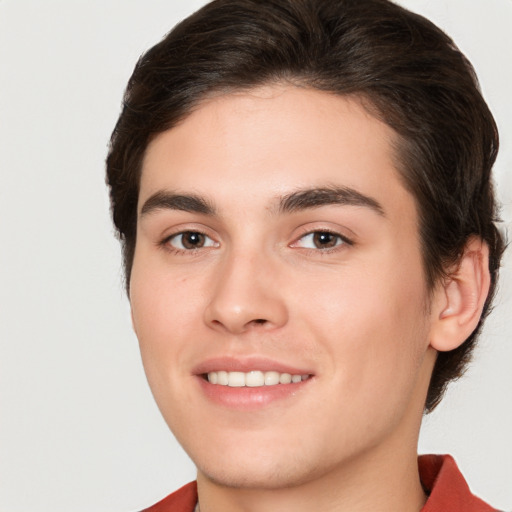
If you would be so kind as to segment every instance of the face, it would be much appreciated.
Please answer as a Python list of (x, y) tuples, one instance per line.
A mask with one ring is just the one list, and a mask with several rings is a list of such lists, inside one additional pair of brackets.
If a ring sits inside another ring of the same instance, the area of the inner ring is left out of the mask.
[(431, 367), (428, 356), (429, 314), (414, 200), (401, 183), (395, 167), (392, 149), (394, 132), (367, 112), (356, 100), (293, 87), (276, 86), (209, 99), (177, 127), (159, 135), (147, 149), (141, 180), (137, 237), (130, 292), (133, 320), (150, 386), (167, 423), (205, 477), (224, 484), (260, 487), (294, 485), (342, 470), (366, 458), (392, 456), (414, 444)]

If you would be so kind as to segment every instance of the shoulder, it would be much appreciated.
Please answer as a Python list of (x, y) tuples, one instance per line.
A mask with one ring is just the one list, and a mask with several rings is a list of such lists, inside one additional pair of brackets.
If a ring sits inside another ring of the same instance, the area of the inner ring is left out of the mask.
[(455, 460), (449, 455), (424, 455), (419, 457), (418, 461), (421, 480), (424, 487), (429, 495), (426, 503), (420, 512), (442, 512), (448, 510), (452, 512), (498, 512), (479, 498), (472, 494), (469, 487), (457, 466)]
[(190, 482), (154, 505), (141, 512), (193, 512), (197, 501), (197, 489), (196, 482)]

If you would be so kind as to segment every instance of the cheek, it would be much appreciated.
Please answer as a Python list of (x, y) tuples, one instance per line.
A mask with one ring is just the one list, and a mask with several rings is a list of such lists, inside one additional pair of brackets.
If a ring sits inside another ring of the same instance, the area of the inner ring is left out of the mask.
[(157, 266), (149, 264), (139, 265), (135, 259), (131, 280), (130, 298), (134, 328), (139, 342), (141, 354), (146, 374), (154, 393), (157, 394), (159, 389), (165, 390), (169, 385), (169, 380), (178, 376), (184, 365), (187, 340), (197, 338), (196, 332), (200, 325), (200, 303), (202, 295), (200, 283), (183, 276), (170, 275), (164, 272), (159, 272)]
[(198, 307), (204, 293), (204, 287), (196, 275), (189, 275), (182, 270), (170, 267), (160, 255), (143, 247), (135, 255), (130, 284), (130, 300), (134, 322), (134, 326), (143, 343), (147, 340), (152, 343), (158, 344), (165, 341), (169, 336), (183, 328), (183, 323), (193, 325), (192, 316), (197, 315)]
[(303, 284), (303, 300), (300, 304), (303, 329), (312, 329), (311, 335), (319, 339), (342, 389), (346, 389), (348, 394), (380, 396), (394, 389), (406, 389), (414, 379), (426, 346), (425, 289), (421, 271), (402, 265), (384, 264), (382, 257), (380, 266), (364, 265), (364, 271), (341, 271), (323, 282), (316, 280)]

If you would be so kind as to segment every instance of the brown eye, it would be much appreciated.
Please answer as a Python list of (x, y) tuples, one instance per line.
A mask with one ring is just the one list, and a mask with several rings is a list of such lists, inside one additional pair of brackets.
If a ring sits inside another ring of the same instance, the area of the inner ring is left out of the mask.
[(202, 233), (194, 232), (186, 232), (181, 235), (182, 239), (182, 244), (185, 249), (193, 249), (203, 247), (205, 242), (205, 237)]
[(351, 241), (342, 235), (328, 231), (313, 231), (302, 236), (298, 241), (293, 244), (293, 246), (308, 249), (312, 249), (323, 250), (335, 248), (344, 245), (352, 245)]
[(340, 243), (340, 238), (339, 236), (329, 232), (316, 232), (312, 234), (313, 238), (312, 240), (315, 247), (320, 249), (325, 248), (330, 248), (334, 247)]
[(204, 234), (196, 231), (185, 231), (172, 236), (169, 240), (169, 244), (176, 249), (181, 250), (190, 250), (199, 249), (207, 247), (213, 247), (217, 245), (211, 238)]

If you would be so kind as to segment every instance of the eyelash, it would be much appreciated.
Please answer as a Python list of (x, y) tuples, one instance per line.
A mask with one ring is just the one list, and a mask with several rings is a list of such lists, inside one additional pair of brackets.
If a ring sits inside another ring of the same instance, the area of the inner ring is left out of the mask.
[[(168, 251), (174, 254), (185, 254), (192, 255), (197, 254), (200, 249), (206, 249), (218, 247), (219, 243), (214, 240), (204, 232), (197, 230), (185, 230), (173, 234), (163, 239), (159, 244)], [(345, 236), (335, 231), (327, 229), (317, 229), (304, 232), (289, 246), (300, 248), (299, 242), (307, 237), (317, 234), (326, 234), (331, 235), (337, 238), (337, 242), (333, 247), (319, 248), (320, 247), (312, 248), (302, 247), (303, 250), (317, 254), (328, 254), (340, 250), (344, 245), (353, 246), (354, 242)], [(203, 236), (209, 240), (208, 245), (195, 248), (187, 248), (183, 247), (183, 242), (181, 242), (182, 248), (175, 247), (171, 245), (171, 241), (188, 234)]]

